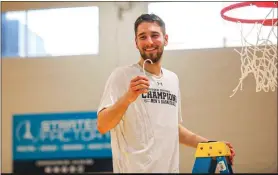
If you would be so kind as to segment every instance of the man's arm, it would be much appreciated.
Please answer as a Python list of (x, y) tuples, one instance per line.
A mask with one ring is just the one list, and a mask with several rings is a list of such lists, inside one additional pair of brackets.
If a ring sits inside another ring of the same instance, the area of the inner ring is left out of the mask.
[(116, 126), (121, 120), (125, 113), (128, 108), (129, 105), (135, 101), (140, 94), (147, 93), (149, 85), (149, 81), (146, 77), (142, 76), (137, 76), (130, 81), (130, 83), (128, 91), (121, 97), (111, 106), (103, 109), (98, 113), (97, 125), (98, 131), (102, 134), (106, 133), (107, 132)]
[(208, 142), (209, 140), (194, 133), (187, 129), (181, 125), (179, 125), (179, 142), (182, 144), (195, 148), (197, 148), (198, 144), (201, 142)]
[(127, 99), (127, 95), (125, 95), (122, 97), (113, 105), (100, 111), (98, 115), (98, 119), (97, 126), (100, 133), (103, 134), (105, 133), (116, 126), (119, 123), (127, 109), (130, 104), (130, 103)]

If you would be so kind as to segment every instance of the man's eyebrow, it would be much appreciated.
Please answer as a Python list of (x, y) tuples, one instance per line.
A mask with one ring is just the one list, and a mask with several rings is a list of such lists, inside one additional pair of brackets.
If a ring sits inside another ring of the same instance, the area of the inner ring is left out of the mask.
[(150, 33), (154, 34), (161, 34), (159, 32), (153, 31), (153, 32)]
[(139, 34), (137, 35), (139, 36), (141, 36), (147, 33), (143, 32)]
[[(161, 34), (159, 32), (153, 31), (150, 33), (155, 34)], [(145, 32), (141, 32), (143, 33), (138, 34), (138, 36), (141, 36), (147, 33)]]

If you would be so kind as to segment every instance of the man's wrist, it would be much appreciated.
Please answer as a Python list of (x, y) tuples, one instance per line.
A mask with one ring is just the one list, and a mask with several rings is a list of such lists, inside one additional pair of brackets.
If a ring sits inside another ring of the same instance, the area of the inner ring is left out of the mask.
[(124, 94), (123, 99), (125, 105), (128, 106), (133, 102), (129, 99), (129, 97), (128, 92)]

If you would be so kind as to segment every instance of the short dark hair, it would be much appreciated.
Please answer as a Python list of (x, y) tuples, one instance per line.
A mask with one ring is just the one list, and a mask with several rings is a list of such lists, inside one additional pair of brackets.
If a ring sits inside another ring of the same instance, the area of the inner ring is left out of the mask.
[(138, 17), (134, 24), (134, 28), (135, 34), (136, 37), (138, 27), (141, 23), (146, 22), (156, 22), (161, 28), (164, 35), (166, 34), (166, 29), (164, 21), (158, 16), (154, 14), (142, 14), (142, 15)]

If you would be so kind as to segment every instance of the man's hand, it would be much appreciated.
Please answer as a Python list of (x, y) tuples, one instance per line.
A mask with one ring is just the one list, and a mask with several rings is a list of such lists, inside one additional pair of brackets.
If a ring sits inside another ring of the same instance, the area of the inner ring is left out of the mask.
[(149, 92), (148, 91), (149, 86), (150, 86), (148, 78), (144, 76), (138, 76), (134, 78), (130, 81), (129, 89), (126, 94), (127, 100), (128, 98), (129, 103), (131, 103), (136, 100), (139, 95), (145, 93)]
[(231, 156), (230, 157), (229, 156), (232, 166), (233, 164), (235, 153), (233, 146), (228, 142), (225, 142), (226, 144), (229, 148), (231, 152)]

